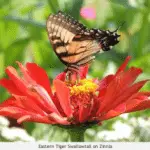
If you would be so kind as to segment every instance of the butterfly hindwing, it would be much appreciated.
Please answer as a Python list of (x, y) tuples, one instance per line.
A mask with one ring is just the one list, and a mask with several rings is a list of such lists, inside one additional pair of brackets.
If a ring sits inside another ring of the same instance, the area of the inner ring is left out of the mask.
[(100, 46), (97, 41), (89, 40), (85, 40), (81, 42), (79, 41), (74, 41), (74, 40), (66, 46), (67, 51), (68, 50), (66, 55), (60, 55), (61, 59), (67, 64), (67, 63), (71, 64), (75, 64), (79, 66), (84, 64), (84, 61), (86, 64), (86, 61), (94, 58), (93, 56), (94, 54), (99, 52), (100, 50)]

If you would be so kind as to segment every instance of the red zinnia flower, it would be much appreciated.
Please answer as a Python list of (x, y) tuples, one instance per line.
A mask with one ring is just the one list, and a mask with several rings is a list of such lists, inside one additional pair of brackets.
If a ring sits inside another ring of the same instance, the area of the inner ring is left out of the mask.
[(12, 97), (9, 98), (0, 105), (0, 115), (11, 117), (17, 119), (18, 123), (25, 121), (39, 122), (43, 123), (54, 124), (64, 124), (62, 125), (78, 124), (90, 122), (100, 122), (112, 118), (121, 114), (145, 109), (150, 108), (150, 99), (149, 101), (150, 92), (138, 92), (148, 80), (141, 81), (133, 84), (136, 78), (142, 73), (141, 69), (133, 67), (125, 71), (125, 68), (130, 58), (131, 57), (127, 57), (125, 61), (114, 75), (107, 75), (104, 79), (100, 80), (96, 79), (86, 79), (86, 75), (89, 67), (80, 67), (80, 81), (77, 83), (69, 83), (65, 82), (65, 73), (61, 73), (54, 79), (53, 83), (54, 87), (52, 92), (48, 77), (45, 71), (34, 63), (27, 63), (25, 68), (21, 63), (17, 62), (20, 68), (23, 77), (20, 77), (14, 68), (10, 66), (5, 70), (10, 79), (1, 79), (0, 84), (8, 90)]

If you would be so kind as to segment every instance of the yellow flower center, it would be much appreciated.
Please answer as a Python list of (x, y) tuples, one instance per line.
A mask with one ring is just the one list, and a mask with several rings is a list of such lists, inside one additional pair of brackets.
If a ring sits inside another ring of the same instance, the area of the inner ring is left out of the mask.
[(86, 93), (94, 93), (98, 87), (98, 85), (94, 83), (91, 79), (82, 79), (84, 80), (80, 80), (78, 84), (79, 85), (72, 85), (74, 86), (70, 87), (70, 91), (71, 95), (77, 95), (81, 93), (83, 94)]

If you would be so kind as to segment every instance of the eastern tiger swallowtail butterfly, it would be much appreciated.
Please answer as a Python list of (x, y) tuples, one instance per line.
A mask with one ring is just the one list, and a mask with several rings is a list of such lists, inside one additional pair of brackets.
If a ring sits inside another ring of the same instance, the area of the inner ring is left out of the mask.
[(94, 55), (102, 51), (107, 51), (109, 50), (115, 45), (119, 42), (118, 37), (121, 36), (117, 34), (117, 30), (116, 30), (112, 32), (108, 30), (105, 31), (100, 29), (89, 29), (70, 16), (63, 13), (63, 12), (60, 11), (56, 14), (51, 14), (48, 19), (47, 22), (47, 30), (49, 39), (55, 52), (58, 57), (67, 67), (67, 72), (77, 72), (80, 66), (83, 66), (87, 64), (92, 61), (95, 57)]

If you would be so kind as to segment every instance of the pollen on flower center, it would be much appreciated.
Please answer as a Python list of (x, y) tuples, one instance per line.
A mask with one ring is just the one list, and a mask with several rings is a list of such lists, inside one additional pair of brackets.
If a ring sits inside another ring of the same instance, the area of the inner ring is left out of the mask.
[(72, 85), (74, 86), (70, 87), (70, 91), (71, 95), (77, 95), (83, 93), (91, 93), (95, 92), (98, 87), (99, 86), (92, 81), (93, 80), (87, 79), (82, 79), (84, 80), (79, 80), (81, 81), (77, 84), (79, 85)]

